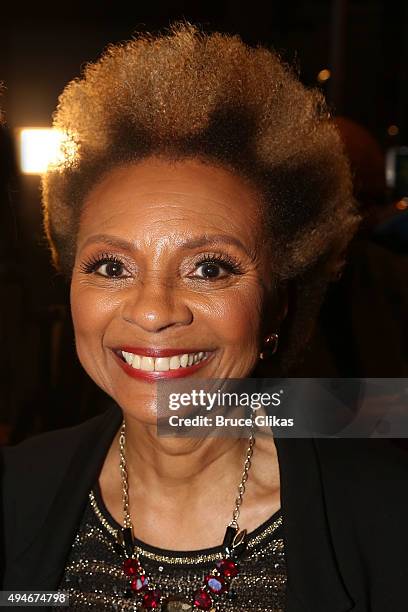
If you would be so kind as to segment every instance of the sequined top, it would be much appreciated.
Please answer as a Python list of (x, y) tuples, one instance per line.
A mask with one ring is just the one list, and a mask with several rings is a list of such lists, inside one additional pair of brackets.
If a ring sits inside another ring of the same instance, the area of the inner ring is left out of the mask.
[[(98, 483), (89, 494), (89, 499), (70, 552), (59, 589), (69, 593), (69, 610), (141, 610), (143, 590), (136, 594), (130, 587), (131, 579), (123, 572), (123, 559), (116, 543), (116, 533), (121, 527), (106, 510)], [(237, 577), (227, 580), (229, 591), (210, 596), (214, 603), (207, 609), (211, 611), (236, 612), (284, 612), (285, 606), (286, 572), (282, 526), (282, 518), (280, 510), (255, 530), (249, 534), (247, 551), (239, 561), (239, 573)], [(187, 612), (198, 609), (193, 607), (195, 593), (205, 584), (205, 578), (226, 554), (221, 546), (203, 550), (177, 552), (158, 549), (135, 539), (136, 549), (150, 584), (160, 589), (167, 602), (154, 608), (163, 612)], [(211, 593), (208, 587), (204, 591)]]

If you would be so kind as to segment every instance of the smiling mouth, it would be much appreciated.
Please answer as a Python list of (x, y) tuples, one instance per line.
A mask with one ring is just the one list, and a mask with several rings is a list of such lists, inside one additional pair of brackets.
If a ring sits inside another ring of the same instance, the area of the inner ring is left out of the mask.
[(174, 372), (178, 371), (180, 373), (184, 370), (188, 371), (192, 367), (197, 365), (206, 360), (212, 355), (212, 351), (202, 351), (187, 353), (174, 354), (170, 356), (162, 356), (158, 357), (143, 355), (119, 349), (114, 351), (117, 356), (125, 363), (133, 369), (142, 372)]

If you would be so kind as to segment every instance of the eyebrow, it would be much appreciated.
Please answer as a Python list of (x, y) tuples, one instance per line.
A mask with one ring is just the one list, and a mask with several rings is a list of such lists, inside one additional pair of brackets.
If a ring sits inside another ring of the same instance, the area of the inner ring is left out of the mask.
[[(193, 249), (214, 244), (224, 243), (235, 246), (246, 253), (249, 257), (250, 255), (247, 249), (239, 239), (233, 236), (222, 234), (217, 234), (207, 235), (205, 234), (185, 241), (180, 246), (180, 248), (189, 249)], [(107, 234), (96, 234), (89, 237), (84, 243), (81, 248), (81, 251), (90, 244), (97, 243), (102, 243), (128, 251), (132, 251), (136, 248), (133, 244), (119, 237)]]

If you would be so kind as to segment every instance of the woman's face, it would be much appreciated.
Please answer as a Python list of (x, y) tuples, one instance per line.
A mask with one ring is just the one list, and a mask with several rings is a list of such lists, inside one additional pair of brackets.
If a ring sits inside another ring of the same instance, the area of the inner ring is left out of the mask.
[(81, 218), (71, 288), (71, 303), (78, 356), (87, 374), (127, 412), (146, 422), (154, 422), (156, 403), (156, 380), (176, 377), (209, 378), (241, 378), (249, 375), (258, 361), (263, 307), (272, 285), (272, 275), (260, 210), (260, 198), (248, 184), (229, 171), (195, 160), (172, 162), (151, 157), (142, 162), (113, 170), (90, 193), (85, 202)]

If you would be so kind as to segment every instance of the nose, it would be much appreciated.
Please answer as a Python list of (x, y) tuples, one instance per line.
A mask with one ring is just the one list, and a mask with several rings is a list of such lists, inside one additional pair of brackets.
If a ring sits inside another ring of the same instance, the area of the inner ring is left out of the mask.
[(128, 323), (139, 326), (143, 330), (147, 332), (159, 332), (172, 327), (189, 325), (193, 321), (193, 316), (192, 312), (180, 293), (174, 288), (162, 282), (140, 284), (137, 288), (133, 288), (127, 297), (124, 301), (121, 313), (124, 320)]

